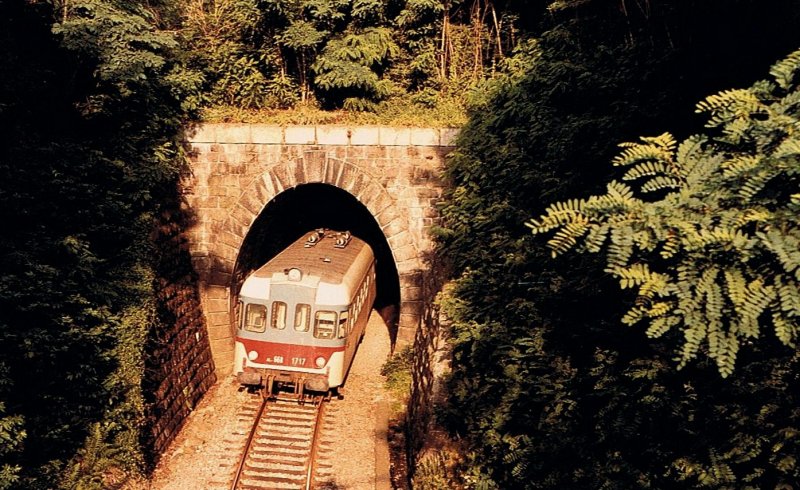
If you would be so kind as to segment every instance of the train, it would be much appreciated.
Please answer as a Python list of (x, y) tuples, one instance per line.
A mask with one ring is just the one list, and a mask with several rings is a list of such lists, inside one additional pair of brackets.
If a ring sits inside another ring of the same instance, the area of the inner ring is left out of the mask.
[(245, 278), (237, 296), (234, 316), (236, 324), (234, 361), (234, 372), (239, 383), (262, 390), (265, 397), (270, 397), (279, 391), (290, 390), (299, 396), (312, 392), (330, 395), (341, 391), (358, 346), (361, 342), (376, 295), (376, 260), (372, 249), (366, 242), (346, 231), (317, 229), (304, 234), (273, 258)]

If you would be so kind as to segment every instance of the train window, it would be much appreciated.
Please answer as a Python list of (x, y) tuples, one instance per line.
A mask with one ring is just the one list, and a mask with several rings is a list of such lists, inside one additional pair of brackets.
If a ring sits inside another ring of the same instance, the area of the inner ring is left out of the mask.
[(285, 329), (286, 325), (286, 319), (287, 307), (286, 303), (278, 301), (274, 301), (272, 305), (271, 322), (271, 327), (275, 329)]
[(308, 331), (309, 327), (309, 320), (311, 307), (307, 304), (297, 304), (295, 313), (294, 322), (294, 327), (296, 331), (300, 331), (304, 332)]
[(338, 336), (340, 338), (345, 338), (348, 333), (348, 311), (343, 311), (345, 312), (341, 312), (339, 317)]
[(314, 337), (321, 339), (332, 339), (334, 338), (337, 321), (337, 316), (335, 312), (329, 311), (318, 311), (315, 318)]
[(248, 304), (246, 309), (245, 322), (245, 329), (254, 332), (264, 332), (266, 327), (266, 306), (259, 304)]

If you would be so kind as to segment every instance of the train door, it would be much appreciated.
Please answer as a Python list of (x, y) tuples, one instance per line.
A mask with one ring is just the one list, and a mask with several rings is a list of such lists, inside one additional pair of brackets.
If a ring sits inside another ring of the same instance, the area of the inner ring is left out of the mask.
[(271, 292), (271, 307), (269, 325), (270, 330), (275, 333), (275, 337), (283, 344), (283, 365), (298, 368), (313, 368), (313, 356), (311, 352), (313, 348), (313, 340), (310, 329), (314, 293), (313, 289), (299, 285), (282, 285), (281, 289), (275, 286)]

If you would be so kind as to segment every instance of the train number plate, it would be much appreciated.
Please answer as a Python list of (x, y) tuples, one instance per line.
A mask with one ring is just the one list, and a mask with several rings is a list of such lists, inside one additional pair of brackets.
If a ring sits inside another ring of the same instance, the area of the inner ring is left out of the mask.
[(295, 357), (291, 357), (291, 365), (294, 366), (305, 366), (306, 360), (306, 358)]

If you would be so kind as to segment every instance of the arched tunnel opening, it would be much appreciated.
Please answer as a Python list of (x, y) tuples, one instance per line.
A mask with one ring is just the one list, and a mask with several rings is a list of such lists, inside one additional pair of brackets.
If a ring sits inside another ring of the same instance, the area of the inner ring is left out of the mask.
[(397, 323), (400, 301), (400, 286), (398, 273), (390, 247), (377, 222), (368, 209), (349, 193), (332, 185), (315, 183), (300, 185), (282, 192), (270, 201), (251, 226), (240, 250), (233, 276), (232, 292), (234, 298), (247, 275), (271, 259), (300, 236), (313, 229), (324, 228), (340, 231), (348, 231), (370, 244), (376, 257), (376, 297), (374, 307), (388, 325), (392, 347), (397, 339)]

